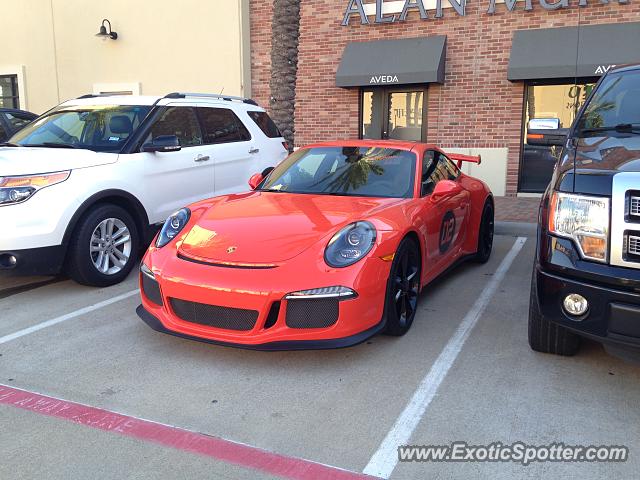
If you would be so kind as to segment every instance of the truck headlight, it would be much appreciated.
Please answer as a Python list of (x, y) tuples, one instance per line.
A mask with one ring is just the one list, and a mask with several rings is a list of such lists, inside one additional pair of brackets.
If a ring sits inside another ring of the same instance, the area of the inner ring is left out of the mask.
[(24, 176), (14, 176), (0, 177), (0, 206), (15, 204), (23, 202), (27, 200), (35, 194), (38, 190), (67, 180), (71, 171), (63, 171), (54, 173)]
[(574, 240), (583, 258), (606, 263), (608, 254), (608, 238), (610, 211), (608, 198), (587, 196), (554, 192), (551, 199), (548, 229), (551, 233)]

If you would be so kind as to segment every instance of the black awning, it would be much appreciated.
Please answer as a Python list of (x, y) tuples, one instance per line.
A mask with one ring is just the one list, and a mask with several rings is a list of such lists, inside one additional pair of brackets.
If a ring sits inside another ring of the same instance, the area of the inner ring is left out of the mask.
[(350, 87), (380, 85), (409, 84), (444, 83), (446, 47), (446, 36), (431, 36), (429, 37), (349, 43), (345, 49), (336, 76), (336, 85), (340, 87)]
[(623, 23), (619, 24), (610, 24), (528, 30), (519, 30), (514, 33), (508, 72), (508, 79), (512, 81), (523, 80), (535, 80), (581, 77), (596, 77), (605, 73), (611, 66), (640, 62), (640, 23)]

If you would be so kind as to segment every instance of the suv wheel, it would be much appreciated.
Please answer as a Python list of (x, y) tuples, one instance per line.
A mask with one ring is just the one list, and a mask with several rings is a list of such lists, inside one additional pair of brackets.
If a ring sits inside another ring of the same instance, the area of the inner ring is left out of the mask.
[(580, 337), (566, 328), (551, 322), (542, 315), (539, 308), (537, 287), (537, 283), (535, 279), (535, 266), (531, 284), (530, 303), (528, 325), (528, 338), (530, 346), (533, 350), (544, 353), (549, 353), (567, 356), (573, 356), (578, 352), (580, 344)]
[(97, 206), (84, 215), (74, 231), (69, 247), (69, 251), (67, 259), (67, 273), (72, 279), (81, 284), (100, 287), (110, 286), (118, 283), (125, 279), (132, 269), (137, 257), (139, 246), (139, 240), (136, 225), (132, 217), (123, 209), (114, 205), (107, 204)]

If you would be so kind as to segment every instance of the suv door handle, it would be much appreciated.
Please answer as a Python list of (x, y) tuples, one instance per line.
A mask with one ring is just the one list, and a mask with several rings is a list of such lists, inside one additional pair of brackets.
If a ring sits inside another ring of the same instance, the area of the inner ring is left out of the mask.
[(199, 154), (201, 155), (196, 156), (194, 159), (195, 162), (202, 162), (209, 161), (211, 157), (203, 155)]
[(260, 149), (258, 148), (253, 147), (251, 148), (250, 149), (248, 153), (250, 154), (254, 154), (259, 153)]

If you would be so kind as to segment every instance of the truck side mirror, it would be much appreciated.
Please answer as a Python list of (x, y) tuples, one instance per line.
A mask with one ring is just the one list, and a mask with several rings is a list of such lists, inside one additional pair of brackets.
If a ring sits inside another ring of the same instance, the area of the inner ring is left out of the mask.
[(569, 129), (563, 128), (556, 129), (528, 129), (527, 134), (526, 142), (528, 145), (543, 146), (564, 146), (567, 140)]

